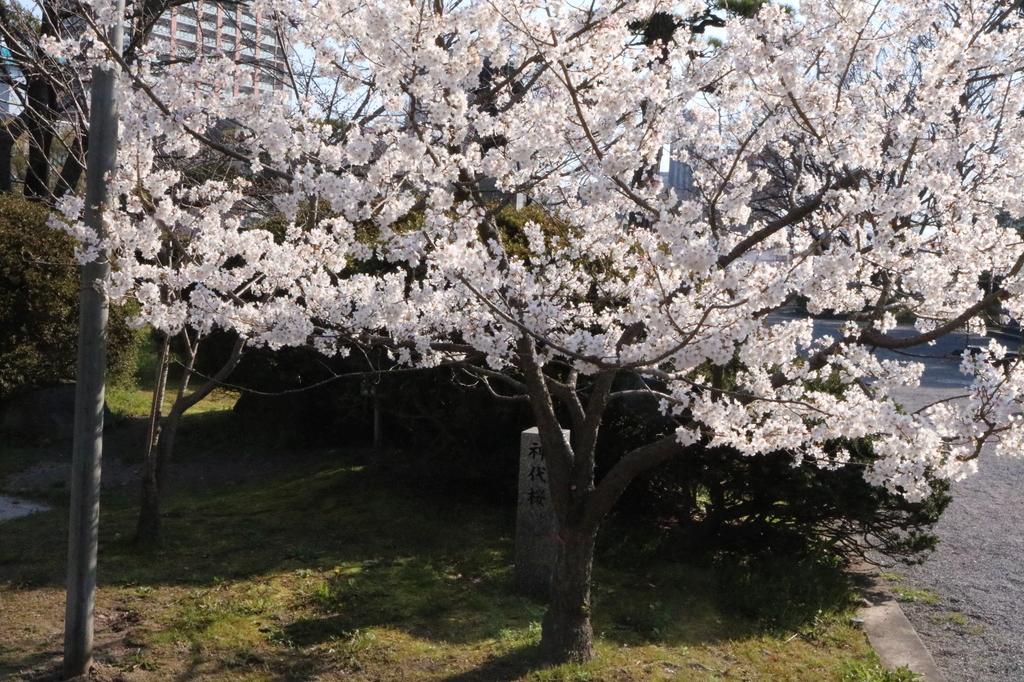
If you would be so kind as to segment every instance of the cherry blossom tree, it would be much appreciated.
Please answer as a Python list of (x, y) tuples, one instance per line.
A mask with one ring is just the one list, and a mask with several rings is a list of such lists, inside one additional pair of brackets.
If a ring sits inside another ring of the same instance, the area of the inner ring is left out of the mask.
[[(112, 295), (139, 299), (143, 317), (163, 329), (226, 327), (256, 346), (310, 345), (333, 354), (363, 344), (386, 348), (396, 362), (422, 366), (453, 363), (475, 373), (497, 396), (529, 399), (543, 442), (560, 547), (540, 646), (549, 660), (585, 660), (593, 656), (590, 590), (594, 543), (602, 521), (634, 477), (696, 446), (733, 448), (751, 457), (783, 449), (822, 466), (844, 466), (843, 439), (869, 439), (879, 458), (863, 471), (867, 481), (919, 500), (932, 477), (955, 479), (971, 474), (986, 442), (1006, 456), (1021, 452), (1024, 376), (996, 342), (963, 361), (965, 395), (907, 414), (893, 397), (894, 389), (919, 386), (924, 366), (913, 360), (879, 360), (873, 350), (921, 347), (960, 327), (980, 328), (982, 313), (996, 306), (1016, 320), (1024, 313), (1024, 243), (1004, 220), (1022, 215), (1024, 55), (1018, 3), (993, 0), (803, 0), (798, 9), (768, 3), (754, 16), (730, 19), (721, 45), (694, 31), (674, 31), (667, 40), (645, 40), (636, 30), (659, 12), (685, 23), (706, 13), (705, 2), (536, 0), (382, 3), (369, 0), (253, 0), (264, 16), (274, 16), (295, 46), (290, 91), (243, 98), (222, 94), (239, 66), (215, 55), (156, 73), (142, 61), (125, 69), (121, 171), (110, 181), (124, 200), (101, 244), (80, 226), (76, 202), (64, 201), (69, 228), (90, 248), (113, 253)], [(676, 432), (626, 453), (597, 481), (593, 456), (607, 405), (628, 395), (646, 396), (679, 422)], [(184, 160), (213, 149), (243, 169), (234, 179), (191, 182), (159, 160), (170, 154)], [(849, 319), (838, 336), (815, 336), (811, 321), (772, 315), (799, 296), (813, 315), (827, 311)], [(514, 234), (500, 228), (495, 216), (518, 195), (527, 197), (549, 217)], [(257, 181), (286, 226), (274, 234), (251, 218), (246, 187)], [(665, 189), (652, 171), (667, 155), (693, 170), (693, 188), (681, 194)], [(156, 263), (155, 252), (168, 233), (188, 256), (173, 270)], [(916, 320), (913, 333), (894, 333), (898, 314)], [(181, 293), (171, 301), (157, 293), (168, 284)], [(741, 370), (726, 378), (722, 368), (738, 362)], [(230, 119), (230, 136), (211, 132)], [(80, 50), (81, 44), (61, 43), (53, 50)]]
[[(12, 110), (0, 113), (0, 192), (12, 191), (13, 170), (22, 173), (23, 192), (29, 198), (51, 202), (76, 189), (84, 170), (87, 141), (88, 117), (87, 87), (89, 71), (73, 61), (52, 59), (43, 47), (53, 40), (69, 40), (82, 34), (84, 28), (81, 16), (88, 6), (65, 0), (3, 0), (0, 5), (0, 84), (5, 85), (6, 105)], [(158, 19), (173, 9), (193, 4), (193, 0), (144, 0), (131, 5), (127, 13), (123, 59), (130, 63), (151, 37)], [(23, 137), (26, 149), (22, 155), (16, 145)], [(188, 60), (187, 54), (176, 54), (174, 60)]]

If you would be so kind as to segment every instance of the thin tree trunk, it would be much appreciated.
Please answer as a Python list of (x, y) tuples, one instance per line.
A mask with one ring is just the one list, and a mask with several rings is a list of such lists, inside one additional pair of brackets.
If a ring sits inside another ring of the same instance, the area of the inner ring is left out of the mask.
[(137, 540), (140, 545), (151, 547), (159, 546), (163, 539), (161, 512), (162, 499), (164, 492), (167, 466), (173, 452), (177, 432), (183, 415), (181, 411), (172, 408), (171, 412), (161, 420), (159, 428), (159, 441), (156, 447), (151, 466), (147, 464), (147, 474), (143, 482), (143, 493), (137, 527)]
[(137, 539), (149, 546), (157, 546), (162, 543), (161, 502), (167, 464), (173, 452), (174, 442), (181, 418), (191, 404), (186, 405), (185, 396), (191, 377), (198, 350), (198, 340), (194, 347), (186, 335), (186, 346), (189, 355), (187, 364), (183, 368), (182, 375), (170, 413), (159, 420), (156, 430), (158, 438), (155, 449), (147, 459), (146, 474), (143, 481), (141, 502), (137, 528)]
[(141, 547), (158, 547), (162, 539), (161, 532), (157, 469), (157, 457), (155, 452), (147, 461), (142, 483), (142, 492), (135, 538), (135, 544)]
[(373, 449), (379, 453), (383, 448), (382, 398), (381, 395), (381, 385), (379, 382), (379, 377), (377, 377), (378, 383), (374, 384), (372, 391), (373, 417)]
[(171, 410), (159, 423), (155, 457), (147, 458), (147, 466), (142, 489), (142, 499), (137, 527), (137, 538), (151, 546), (159, 545), (162, 541), (161, 505), (166, 485), (166, 471), (174, 450), (176, 437), (182, 418), (186, 412), (212, 392), (234, 370), (241, 358), (244, 342), (241, 338), (236, 342), (230, 356), (217, 372), (191, 394), (186, 393), (194, 372), (194, 367), (198, 351), (199, 339), (193, 344), (186, 335), (185, 342), (188, 356)]
[(14, 184), (13, 167), (13, 159), (15, 144), (24, 131), (25, 126), (26, 112), (22, 111), (17, 117), (9, 117), (0, 123), (0, 192), (11, 192)]
[(565, 529), (559, 535), (559, 546), (552, 581), (550, 602), (542, 624), (541, 653), (545, 660), (552, 663), (574, 662), (581, 663), (593, 658), (593, 632), (591, 622), (591, 583), (595, 534), (584, 531)]
[(7, 193), (11, 191), (13, 185), (12, 176), (13, 150), (15, 139), (12, 133), (6, 130), (0, 130), (0, 192)]
[(161, 430), (162, 436), (158, 449), (157, 466), (157, 509), (159, 509), (159, 504), (166, 485), (166, 475), (167, 467), (173, 454), (176, 437), (180, 424), (183, 412), (172, 409), (171, 413), (167, 416)]
[[(51, 199), (49, 184), (51, 160), (50, 156), (54, 133), (57, 94), (50, 75), (39, 65), (35, 65), (26, 77), (26, 131), (28, 135), (28, 163), (24, 179), (24, 195), (30, 199)], [(50, 0), (40, 3), (40, 38), (56, 37), (57, 33), (55, 29), (56, 9), (55, 3)]]
[(29, 146), (28, 153), (28, 164), (24, 180), (24, 195), (29, 198), (40, 199), (49, 198), (50, 155), (53, 138), (53, 102), (55, 94), (52, 86), (43, 75), (31, 77), (27, 90), (27, 104), (30, 109), (27, 129)]
[(158, 545), (160, 541), (158, 457), (158, 449), (163, 423), (161, 412), (165, 394), (170, 355), (170, 337), (165, 334), (162, 341), (157, 370), (156, 383), (152, 399), (147, 437), (139, 515), (136, 532), (135, 542), (140, 545)]

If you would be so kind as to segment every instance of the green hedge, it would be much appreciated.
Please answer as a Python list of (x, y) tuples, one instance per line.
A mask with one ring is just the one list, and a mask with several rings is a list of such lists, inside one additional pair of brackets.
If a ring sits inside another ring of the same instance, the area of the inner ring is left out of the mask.
[[(77, 349), (79, 275), (73, 256), (74, 248), (72, 237), (47, 226), (48, 210), (44, 205), (28, 201), (17, 195), (0, 195), (0, 399), (22, 390), (74, 380)], [(117, 380), (129, 373), (134, 365), (137, 335), (128, 325), (125, 309), (114, 307), (111, 311), (108, 335), (108, 363), (112, 380)]]

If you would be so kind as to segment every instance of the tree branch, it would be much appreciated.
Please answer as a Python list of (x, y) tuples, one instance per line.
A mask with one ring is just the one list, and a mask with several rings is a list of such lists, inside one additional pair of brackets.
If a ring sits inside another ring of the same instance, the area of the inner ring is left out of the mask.
[(633, 450), (621, 458), (603, 478), (589, 498), (584, 515), (584, 528), (595, 531), (603, 519), (613, 507), (630, 483), (639, 475), (665, 462), (684, 451), (674, 431), (656, 441), (644, 445)]

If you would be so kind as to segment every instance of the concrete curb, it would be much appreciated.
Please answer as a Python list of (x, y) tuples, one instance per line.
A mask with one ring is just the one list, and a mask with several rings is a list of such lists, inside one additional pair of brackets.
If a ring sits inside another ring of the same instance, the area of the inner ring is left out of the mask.
[(855, 565), (851, 570), (865, 600), (865, 604), (858, 612), (869, 641), (886, 668), (893, 669), (905, 667), (923, 677), (926, 682), (946, 682), (932, 657), (885, 582), (879, 575), (876, 568), (867, 564)]

